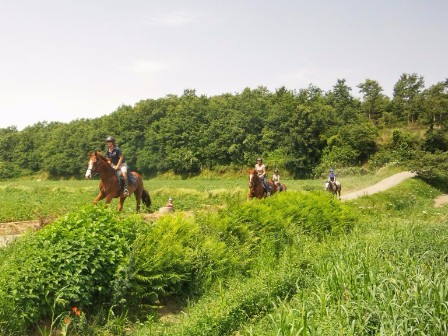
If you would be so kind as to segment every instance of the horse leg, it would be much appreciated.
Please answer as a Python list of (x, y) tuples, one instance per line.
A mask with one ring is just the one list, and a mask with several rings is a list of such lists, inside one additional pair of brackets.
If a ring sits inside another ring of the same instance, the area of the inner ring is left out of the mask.
[(142, 192), (140, 193), (134, 193), (136, 200), (136, 212), (138, 213), (140, 212), (142, 196)]
[(127, 196), (123, 196), (125, 197), (121, 197), (119, 198), (118, 207), (118, 211), (120, 211), (121, 212), (123, 208), (124, 200), (125, 200)]
[(96, 197), (93, 202), (94, 205), (96, 206), (98, 202), (105, 198), (105, 194), (104, 196), (102, 192), (100, 192)]

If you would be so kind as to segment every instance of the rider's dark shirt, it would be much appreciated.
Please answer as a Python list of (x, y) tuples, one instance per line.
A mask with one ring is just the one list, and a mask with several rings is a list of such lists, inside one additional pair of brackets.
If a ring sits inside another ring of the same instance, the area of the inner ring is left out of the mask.
[[(111, 153), (108, 148), (107, 151), (107, 157), (111, 159), (111, 162), (115, 165), (118, 163), (119, 159), (122, 154), (122, 152), (120, 148), (118, 147), (114, 147), (113, 151)], [(124, 163), (126, 162), (123, 156), (123, 160), (122, 163)]]
[(330, 181), (334, 181), (335, 177), (336, 177), (336, 174), (332, 173), (330, 173), (329, 177)]

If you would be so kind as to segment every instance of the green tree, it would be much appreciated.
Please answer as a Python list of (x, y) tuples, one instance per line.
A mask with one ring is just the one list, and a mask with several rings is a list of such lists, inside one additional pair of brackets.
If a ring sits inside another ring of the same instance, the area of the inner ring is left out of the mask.
[(422, 120), (424, 123), (429, 125), (431, 129), (436, 126), (442, 127), (446, 129), (448, 128), (448, 79), (444, 82), (440, 82), (433, 85), (427, 89), (423, 91), (423, 101), (424, 111), (422, 116)]
[(387, 97), (382, 94), (383, 89), (377, 81), (368, 79), (365, 82), (358, 85), (359, 91), (363, 96), (363, 100), (361, 104), (361, 109), (369, 121), (373, 121), (375, 124), (381, 118), (387, 104)]
[(354, 98), (350, 93), (352, 89), (346, 85), (346, 79), (338, 79), (332, 90), (327, 94), (327, 98), (329, 103), (335, 110), (337, 119), (339, 124), (344, 125), (348, 123), (352, 123), (357, 121), (360, 116), (359, 108), (360, 104), (359, 100)]
[(424, 81), (423, 77), (419, 76), (415, 73), (411, 74), (402, 74), (397, 82), (394, 86), (392, 104), (393, 102), (393, 112), (397, 117), (398, 120), (407, 121), (410, 123), (414, 123), (419, 119), (422, 108), (422, 90), (424, 87)]

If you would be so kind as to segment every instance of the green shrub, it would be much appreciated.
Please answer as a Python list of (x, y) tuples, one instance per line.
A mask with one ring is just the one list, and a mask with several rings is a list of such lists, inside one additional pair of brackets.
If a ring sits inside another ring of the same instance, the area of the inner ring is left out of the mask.
[(59, 219), (37, 232), (27, 234), (2, 250), (0, 265), (0, 331), (4, 334), (22, 334), (32, 325), (42, 319), (48, 319), (74, 306), (93, 309), (111, 302), (112, 290), (110, 283), (114, 278), (117, 266), (128, 253), (130, 242), (134, 241), (137, 217), (130, 217), (120, 222), (115, 212), (98, 207), (89, 206)]
[(301, 233), (307, 233), (318, 237), (322, 237), (329, 234), (337, 234), (349, 232), (353, 226), (355, 216), (351, 209), (342, 203), (330, 193), (317, 191), (315, 192), (289, 192), (279, 193), (261, 202), (256, 200), (246, 205), (233, 208), (228, 212), (229, 220), (233, 223), (229, 227), (234, 228), (239, 226), (246, 225), (250, 228), (245, 230), (256, 232), (258, 237), (262, 237), (266, 235), (275, 235), (285, 242), (289, 241), (291, 237)]

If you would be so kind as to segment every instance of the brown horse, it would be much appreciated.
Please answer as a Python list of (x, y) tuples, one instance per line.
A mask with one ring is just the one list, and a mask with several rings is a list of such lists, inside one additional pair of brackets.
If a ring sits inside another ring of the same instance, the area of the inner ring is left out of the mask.
[(269, 183), (274, 186), (275, 192), (277, 192), (286, 191), (287, 189), (286, 185), (282, 183), (279, 182), (279, 183), (282, 188), (282, 190), (280, 190), (279, 186), (271, 179), (270, 178)]
[[(249, 190), (248, 199), (257, 198), (259, 199), (264, 198), (268, 195), (264, 187), (261, 179), (259, 178), (258, 173), (256, 169), (252, 169), (254, 170), (249, 171)], [(269, 181), (267, 182), (270, 186), (271, 191), (271, 195), (275, 193), (277, 191), (273, 182)]]
[[(123, 192), (124, 189), (114, 168), (109, 163), (107, 159), (97, 151), (89, 155), (88, 168), (85, 175), (87, 179), (98, 172), (100, 179), (99, 187), (100, 191), (92, 203), (95, 205), (100, 201), (105, 198), (106, 206), (109, 205), (113, 198), (119, 198), (118, 211), (122, 211), (124, 201), (127, 197)], [(151, 204), (150, 196), (148, 191), (144, 189), (142, 176), (136, 172), (128, 172), (129, 185), (128, 186), (129, 196), (134, 194), (136, 199), (136, 211), (140, 212), (141, 201), (149, 208)]]
[(339, 181), (331, 183), (332, 182), (326, 181), (325, 184), (325, 190), (326, 190), (338, 196), (339, 199), (341, 199), (341, 184)]

